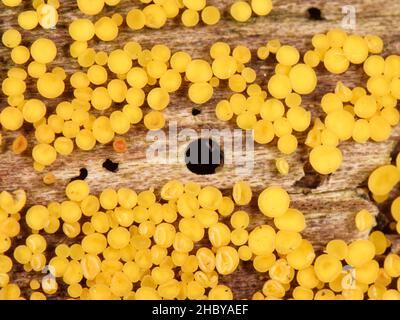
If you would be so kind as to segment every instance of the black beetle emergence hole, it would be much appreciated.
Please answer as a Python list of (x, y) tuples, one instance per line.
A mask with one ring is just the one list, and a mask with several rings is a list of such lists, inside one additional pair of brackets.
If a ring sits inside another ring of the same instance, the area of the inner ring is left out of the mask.
[(386, 215), (381, 213), (379, 213), (376, 217), (376, 221), (377, 225), (373, 228), (373, 231), (381, 231), (386, 234), (390, 234), (392, 232), (390, 229), (389, 224), (390, 226), (390, 221)]
[(315, 189), (317, 188), (321, 185), (322, 181), (322, 176), (315, 172), (309, 162), (306, 162), (306, 163), (303, 168), (304, 170), (304, 176), (300, 179), (295, 182), (295, 186), (298, 187), (308, 189)]
[(81, 168), (80, 170), (80, 174), (77, 176), (71, 179), (70, 181), (79, 180), (85, 180), (87, 178), (88, 174), (88, 170), (85, 168)]
[(215, 174), (218, 168), (222, 167), (224, 161), (224, 157), (223, 152), (220, 147), (218, 143), (211, 139), (202, 138), (191, 142), (188, 146), (185, 153), (185, 162), (188, 169), (193, 173), (200, 175), (206, 175)]
[(118, 171), (119, 163), (113, 162), (112, 160), (108, 159), (103, 163), (103, 168), (104, 168), (109, 171), (114, 172), (114, 173)]
[(321, 15), (321, 11), (320, 9), (315, 7), (312, 7), (307, 10), (309, 17), (310, 20), (323, 20), (322, 16)]
[(193, 116), (197, 116), (197, 115), (201, 114), (201, 110), (197, 109), (198, 108), (193, 108), (192, 110), (192, 114)]

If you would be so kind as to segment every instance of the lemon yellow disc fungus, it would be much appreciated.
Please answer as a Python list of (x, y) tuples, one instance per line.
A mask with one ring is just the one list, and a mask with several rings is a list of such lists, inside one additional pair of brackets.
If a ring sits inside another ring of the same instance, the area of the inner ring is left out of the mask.
[(104, 116), (100, 116), (94, 121), (92, 130), (93, 134), (97, 141), (103, 144), (109, 143), (113, 139), (115, 134), (111, 126), (110, 119)]
[(398, 277), (400, 274), (400, 257), (396, 254), (395, 254), (392, 253), (387, 256), (386, 257), (384, 263), (384, 268), (388, 275), (392, 277)]
[(321, 62), (321, 58), (319, 54), (314, 50), (309, 50), (304, 54), (304, 58), (303, 59), (305, 64), (313, 68), (317, 67), (320, 63)]
[(367, 59), (369, 51), (367, 41), (363, 38), (360, 36), (355, 35), (351, 35), (346, 38), (346, 39), (343, 44), (343, 50), (344, 54), (348, 60), (352, 63), (356, 64), (360, 64), (362, 63)]
[(367, 35), (363, 38), (366, 40), (368, 48), (370, 53), (377, 54), (381, 53), (383, 49), (384, 44), (382, 39), (378, 36), (374, 35)]
[(79, 202), (85, 199), (89, 194), (89, 187), (87, 183), (85, 181), (81, 180), (76, 180), (69, 183), (66, 188), (66, 194), (69, 199), (73, 201)]
[(345, 72), (349, 68), (350, 62), (349, 60), (341, 48), (331, 48), (325, 53), (324, 58), (324, 64), (327, 70), (332, 73), (335, 74), (340, 74)]
[(145, 70), (141, 68), (137, 67), (133, 67), (127, 74), (127, 82), (132, 86), (137, 88), (141, 88), (145, 87), (148, 81), (148, 76)]
[(164, 62), (168, 62), (171, 57), (171, 50), (165, 45), (161, 44), (157, 44), (153, 46), (151, 50), (151, 55), (154, 60)]
[(181, 73), (185, 72), (188, 65), (192, 59), (190, 55), (185, 52), (179, 51), (172, 55), (170, 61), (172, 69), (173, 69)]
[(348, 249), (348, 253), (345, 259), (347, 263), (354, 267), (359, 267), (370, 261), (374, 258), (375, 254), (375, 246), (371, 241), (367, 240), (356, 240), (349, 244)]
[(209, 186), (204, 188), (200, 191), (200, 192), (198, 196), (199, 203), (203, 208), (208, 209), (214, 210), (218, 208), (220, 205), (222, 201), (222, 194), (218, 189), (214, 187)]
[(340, 166), (342, 162), (343, 158), (342, 152), (338, 148), (331, 146), (316, 146), (310, 153), (309, 159), (310, 163), (314, 169), (316, 171), (321, 174), (325, 175), (330, 174), (336, 171)]
[(53, 99), (58, 97), (64, 92), (65, 86), (64, 82), (58, 77), (55, 74), (51, 73), (46, 73), (42, 75), (41, 75), (37, 81), (37, 88), (40, 94), (44, 97), (49, 99)]
[(46, 107), (44, 103), (40, 100), (36, 99), (31, 99), (26, 101), (24, 105), (22, 110), (23, 116), (25, 121), (32, 123), (35, 123), (39, 121), (45, 116), (46, 112)]
[(2, 2), (5, 6), (10, 7), (15, 7), (20, 5), (22, 1), (23, 0), (2, 0)]
[(349, 139), (352, 135), (355, 123), (355, 120), (352, 114), (345, 110), (337, 110), (339, 111), (334, 111), (330, 113), (326, 116), (325, 122), (326, 128), (327, 128), (337, 135), (339, 139), (344, 140)]
[(400, 180), (400, 173), (397, 167), (392, 165), (386, 165), (380, 167), (373, 171), (368, 180), (368, 187), (371, 192), (376, 195), (385, 195), (389, 193), (393, 188)]
[(214, 59), (216, 59), (220, 57), (229, 56), (231, 51), (229, 44), (219, 41), (220, 42), (216, 42), (211, 46), (210, 51), (210, 56)]
[(48, 39), (43, 38), (39, 38), (33, 42), (30, 49), (31, 53), (33, 59), (38, 62), (43, 64), (47, 64), (53, 61), (55, 58), (57, 54), (57, 49), (53, 41)]
[(276, 99), (267, 99), (261, 106), (260, 110), (260, 114), (263, 119), (270, 121), (274, 121), (284, 116), (285, 108), (282, 102)]
[(215, 76), (220, 79), (228, 79), (234, 75), (236, 73), (237, 69), (237, 64), (236, 60), (232, 57), (227, 55), (225, 55), (215, 59), (212, 64), (212, 69)]
[(297, 49), (291, 46), (286, 45), (282, 45), (278, 50), (276, 54), (276, 58), (279, 63), (288, 66), (292, 66), (296, 64), (299, 61), (300, 55)]
[[(293, 89), (296, 93), (304, 95), (313, 92), (317, 84), (317, 77), (315, 71), (309, 66), (305, 64), (297, 64), (290, 70), (289, 75), (290, 82)], [(277, 55), (280, 52), (278, 51)]]
[(30, 52), (28, 48), (24, 46), (18, 46), (14, 48), (13, 48), (11, 52), (11, 57), (12, 61), (16, 64), (24, 64), (29, 60), (30, 56)]
[(250, 185), (246, 182), (245, 181), (241, 181), (234, 184), (232, 195), (234, 200), (236, 204), (241, 205), (245, 205), (249, 204), (252, 198), (252, 193)]
[(110, 97), (114, 102), (121, 103), (126, 99), (128, 89), (124, 81), (119, 79), (113, 79), (108, 83), (107, 87), (108, 93)]
[(256, 122), (253, 127), (254, 133), (254, 140), (258, 143), (262, 144), (266, 144), (272, 141), (275, 135), (274, 131), (274, 127), (272, 123), (270, 121), (262, 119)]
[(342, 110), (343, 108), (343, 102), (337, 94), (333, 93), (327, 93), (322, 97), (321, 102), (321, 106), (325, 113), (330, 113), (334, 111)]
[(218, 119), (222, 121), (229, 121), (233, 116), (233, 111), (229, 101), (225, 100), (221, 100), (216, 106), (215, 112)]
[(390, 83), (386, 80), (384, 76), (379, 75), (377, 76), (372, 76), (368, 79), (367, 84), (367, 88), (370, 93), (376, 96), (385, 96), (389, 94), (390, 92)]
[(264, 16), (268, 15), (271, 11), (273, 7), (272, 1), (270, 0), (252, 0), (251, 3), (251, 7), (253, 11), (256, 15), (263, 16)]
[(318, 256), (315, 261), (314, 266), (315, 272), (318, 279), (325, 283), (327, 283), (331, 282), (337, 278), (342, 271), (342, 265), (340, 261), (335, 257), (328, 254), (324, 254), (319, 256)]
[(213, 25), (217, 24), (220, 20), (221, 16), (221, 14), (218, 8), (214, 6), (207, 6), (202, 10), (201, 15), (202, 21), (207, 25)]
[(353, 133), (353, 140), (359, 143), (364, 143), (368, 141), (368, 140), (371, 136), (371, 132), (369, 124), (367, 120), (363, 119), (358, 119), (360, 120), (357, 120), (354, 126)]
[(108, 66), (111, 71), (117, 74), (124, 74), (128, 72), (131, 69), (132, 65), (132, 61), (128, 54), (124, 51), (119, 49), (110, 53), (108, 60)]
[(145, 16), (145, 22), (147, 27), (154, 29), (158, 29), (164, 26), (166, 22), (167, 18), (166, 13), (162, 7), (163, 6), (161, 6), (157, 4), (150, 4), (143, 9), (143, 13)]
[(269, 217), (278, 217), (284, 215), (288, 209), (290, 204), (290, 198), (287, 192), (281, 188), (277, 187), (269, 187), (260, 194), (258, 198), (258, 204), (259, 208), (263, 214)]
[(252, 252), (256, 255), (266, 255), (270, 254), (274, 251), (275, 247), (275, 242), (276, 234), (273, 228), (267, 225), (262, 225), (257, 227), (249, 233), (248, 245)]
[(90, 40), (94, 37), (95, 33), (95, 28), (92, 22), (88, 19), (75, 19), (69, 26), (69, 33), (73, 40), (84, 42)]
[(355, 219), (356, 226), (359, 231), (365, 231), (371, 229), (375, 222), (375, 218), (371, 215), (371, 213), (364, 209), (358, 212)]
[(384, 117), (379, 115), (375, 115), (369, 120), (371, 139), (378, 142), (387, 140), (390, 136), (391, 130), (390, 124), (386, 121)]
[(239, 256), (237, 250), (232, 247), (228, 246), (224, 246), (219, 248), (218, 249), (216, 255), (216, 261), (215, 263), (217, 271), (222, 275), (227, 275), (233, 273), (237, 268), (239, 264)]
[(137, 9), (133, 9), (129, 11), (126, 17), (126, 22), (130, 29), (131, 28), (133, 30), (139, 30), (143, 28), (144, 28), (146, 22), (146, 18), (142, 10)]
[(290, 78), (286, 75), (279, 74), (275, 74), (269, 79), (268, 84), (268, 90), (269, 92), (274, 98), (279, 99), (283, 99), (287, 97), (292, 91), (292, 84)]
[(112, 19), (108, 17), (103, 17), (101, 18), (95, 22), (94, 26), (95, 30), (95, 34), (100, 40), (105, 41), (111, 41), (115, 39), (118, 35), (119, 32), (117, 23)]
[(211, 79), (213, 74), (212, 69), (208, 62), (203, 60), (197, 59), (191, 61), (187, 64), (186, 71), (186, 76), (188, 80), (194, 83), (197, 82), (207, 82)]
[(24, 93), (26, 89), (26, 85), (24, 81), (20, 79), (11, 77), (10, 78), (6, 78), (2, 83), (2, 90), (5, 95), (10, 96), (16, 96)]
[(164, 127), (165, 123), (165, 119), (164, 115), (160, 112), (156, 111), (151, 111), (153, 112), (150, 112), (144, 116), (144, 123), (147, 129), (148, 128), (150, 130), (158, 130)]
[(252, 13), (252, 9), (248, 2), (242, 1), (235, 1), (233, 5), (231, 6), (230, 11), (231, 16), (237, 21), (240, 22), (245, 22), (250, 19)]
[(47, 225), (49, 221), (49, 212), (47, 208), (43, 206), (39, 205), (35, 205), (28, 209), (28, 210), (26, 214), (26, 222), (29, 227), (34, 230), (40, 230), (47, 226)]
[(37, 13), (40, 26), (45, 29), (49, 29), (53, 28), (57, 25), (59, 17), (58, 13), (55, 6), (51, 4), (51, 2), (47, 4), (42, 4), (37, 7), (36, 10)]
[(300, 245), (286, 256), (288, 263), (291, 267), (297, 270), (300, 270), (305, 269), (310, 266), (313, 261), (315, 257), (315, 253), (313, 248), (310, 242), (304, 239), (303, 239)]
[(46, 166), (50, 165), (56, 160), (57, 154), (56, 150), (51, 145), (45, 144), (38, 144), (33, 148), (32, 153), (33, 159), (40, 164)]
[(294, 135), (290, 134), (286, 134), (288, 135), (283, 135), (280, 137), (279, 137), (277, 146), (279, 150), (280, 151), (285, 154), (290, 154), (294, 152), (297, 148), (298, 144), (297, 138)]
[(101, 12), (105, 4), (105, 1), (103, 0), (90, 0), (92, 1), (84, 0), (77, 0), (77, 4), (80, 11), (85, 14), (90, 15), (96, 15)]
[(39, 22), (39, 16), (37, 12), (38, 11), (31, 10), (27, 10), (22, 12), (18, 15), (18, 23), (21, 28), (25, 30), (32, 30), (38, 26)]
[(159, 81), (160, 85), (160, 87), (164, 89), (168, 92), (174, 92), (178, 90), (181, 86), (182, 82), (182, 78), (179, 72), (171, 69), (172, 70), (167, 70), (161, 77)]
[(129, 243), (130, 239), (130, 235), (129, 231), (125, 228), (121, 227), (117, 227), (117, 228), (110, 230), (107, 236), (107, 240), (110, 246), (115, 249), (120, 249), (125, 247)]
[(236, 117), (236, 122), (239, 128), (240, 128), (244, 130), (251, 130), (254, 126), (256, 124), (257, 120), (256, 116), (253, 113), (249, 112), (244, 112), (240, 114), (239, 114), (237, 118)]
[(279, 158), (275, 160), (275, 164), (277, 169), (279, 173), (283, 175), (287, 175), (289, 172), (289, 164), (286, 159), (282, 158)]
[(289, 123), (292, 129), (299, 132), (303, 132), (310, 126), (311, 120), (311, 113), (303, 108), (299, 106), (295, 106), (291, 108), (290, 108), (287, 113), (287, 120)]
[[(79, 58), (88, 48), (88, 46), (87, 42), (83, 42), (75, 41), (70, 45), (70, 55), (75, 58)], [(79, 64), (79, 59), (78, 62)]]
[(161, 88), (154, 88), (148, 93), (147, 100), (148, 105), (154, 110), (160, 111), (166, 108), (170, 102), (170, 98), (168, 92), (165, 90)]
[(17, 46), (21, 43), (22, 37), (19, 31), (15, 29), (9, 29), (3, 33), (2, 38), (2, 42), (5, 46), (9, 48), (13, 48)]
[(182, 14), (181, 18), (182, 22), (183, 25), (187, 27), (192, 27), (196, 26), (199, 22), (200, 18), (200, 16), (198, 12), (192, 9), (186, 9)]
[(213, 92), (213, 88), (209, 83), (205, 82), (199, 82), (195, 83), (190, 86), (188, 91), (188, 95), (191, 101), (197, 104), (203, 104), (210, 100), (212, 98)]

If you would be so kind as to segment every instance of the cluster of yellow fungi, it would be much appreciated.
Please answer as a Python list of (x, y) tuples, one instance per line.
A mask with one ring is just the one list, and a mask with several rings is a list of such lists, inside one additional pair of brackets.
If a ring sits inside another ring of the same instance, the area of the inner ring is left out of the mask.
[[(219, 283), (220, 279), (235, 272), (241, 262), (251, 262), (255, 271), (269, 276), (259, 291), (255, 292), (251, 299), (364, 299), (400, 299), (400, 257), (392, 252), (382, 257), (392, 242), (380, 231), (373, 231), (367, 239), (355, 240), (349, 243), (339, 239), (330, 240), (321, 254), (317, 255), (311, 242), (301, 236), (306, 226), (306, 219), (302, 212), (292, 207), (290, 197), (284, 189), (272, 185), (258, 195), (259, 218), (246, 211), (254, 196), (249, 183), (242, 181), (234, 183), (231, 194), (224, 195), (217, 187), (203, 186), (193, 182), (168, 181), (157, 194), (153, 189), (137, 192), (130, 188), (105, 189), (98, 195), (91, 194), (89, 186), (84, 180), (75, 180), (67, 185), (65, 191), (66, 199), (61, 202), (51, 202), (46, 205), (33, 205), (22, 214), (27, 198), (23, 190), (0, 192), (0, 299), (43, 299), (65, 288), (70, 299), (235, 299), (234, 293), (229, 287)], [(15, 265), (21, 265), (27, 273), (34, 273), (27, 297), (9, 275)], [(365, 209), (355, 214), (355, 225), (361, 231), (370, 230), (375, 224), (375, 217)], [(50, 253), (46, 244), (53, 234), (60, 231), (70, 240), (57, 245)], [(381, 179), (382, 172), (374, 172), (369, 181), (371, 191), (388, 186)], [(20, 224), (27, 225), (31, 233), (26, 235), (25, 241), (12, 246), (13, 239), (20, 234)], [(394, 219), (399, 220), (400, 203), (397, 198), (391, 207)], [(252, 218), (260, 219), (263, 215), (268, 223), (254, 225)]]

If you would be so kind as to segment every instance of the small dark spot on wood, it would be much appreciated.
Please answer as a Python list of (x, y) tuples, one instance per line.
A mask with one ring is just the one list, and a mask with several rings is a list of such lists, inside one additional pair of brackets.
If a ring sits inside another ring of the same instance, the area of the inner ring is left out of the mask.
[(321, 15), (321, 10), (319, 8), (313, 7), (311, 7), (307, 10), (308, 14), (308, 18), (311, 20), (323, 20), (323, 17)]
[(114, 173), (118, 171), (119, 163), (115, 162), (111, 161), (113, 160), (107, 159), (103, 164), (103, 168), (105, 168), (105, 169)]
[(88, 174), (88, 170), (85, 168), (81, 168), (80, 170), (80, 174), (77, 176), (71, 179), (70, 181), (79, 180), (85, 180), (87, 178)]
[(211, 139), (206, 139), (202, 138), (191, 142), (187, 148), (185, 154), (185, 162), (187, 167), (189, 171), (198, 175), (207, 175), (214, 174), (220, 170), (223, 164), (224, 160), (224, 155), (218, 143)]
[(196, 108), (193, 108), (192, 110), (192, 114), (193, 116), (197, 116), (197, 115), (201, 114), (201, 110)]

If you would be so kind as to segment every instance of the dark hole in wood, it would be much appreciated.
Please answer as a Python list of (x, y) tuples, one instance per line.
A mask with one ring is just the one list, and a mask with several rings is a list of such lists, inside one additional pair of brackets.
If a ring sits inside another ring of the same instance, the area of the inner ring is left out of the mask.
[(197, 116), (197, 115), (201, 114), (201, 110), (197, 109), (198, 108), (193, 108), (192, 110), (192, 114), (193, 116)]
[(304, 166), (304, 175), (302, 178), (295, 182), (295, 186), (298, 187), (308, 189), (315, 189), (317, 188), (321, 185), (322, 181), (322, 176), (315, 172), (309, 162), (307, 162)]
[(202, 138), (191, 142), (187, 148), (185, 154), (185, 162), (187, 167), (189, 171), (198, 175), (206, 175), (215, 174), (217, 171), (217, 169), (223, 166), (224, 156), (219, 144), (212, 139)]
[(381, 213), (379, 213), (376, 217), (376, 225), (373, 229), (373, 231), (380, 231), (386, 234), (389, 234), (394, 232), (391, 230), (390, 229), (390, 221), (386, 215)]
[(104, 168), (109, 171), (114, 172), (114, 173), (118, 171), (119, 163), (115, 162), (111, 161), (113, 160), (107, 159), (103, 164), (103, 168)]
[(320, 9), (315, 7), (312, 7), (307, 10), (308, 14), (310, 20), (323, 20)]
[(85, 180), (87, 178), (88, 174), (88, 170), (85, 168), (81, 168), (80, 170), (80, 174), (77, 176), (72, 178), (70, 181), (79, 180)]

